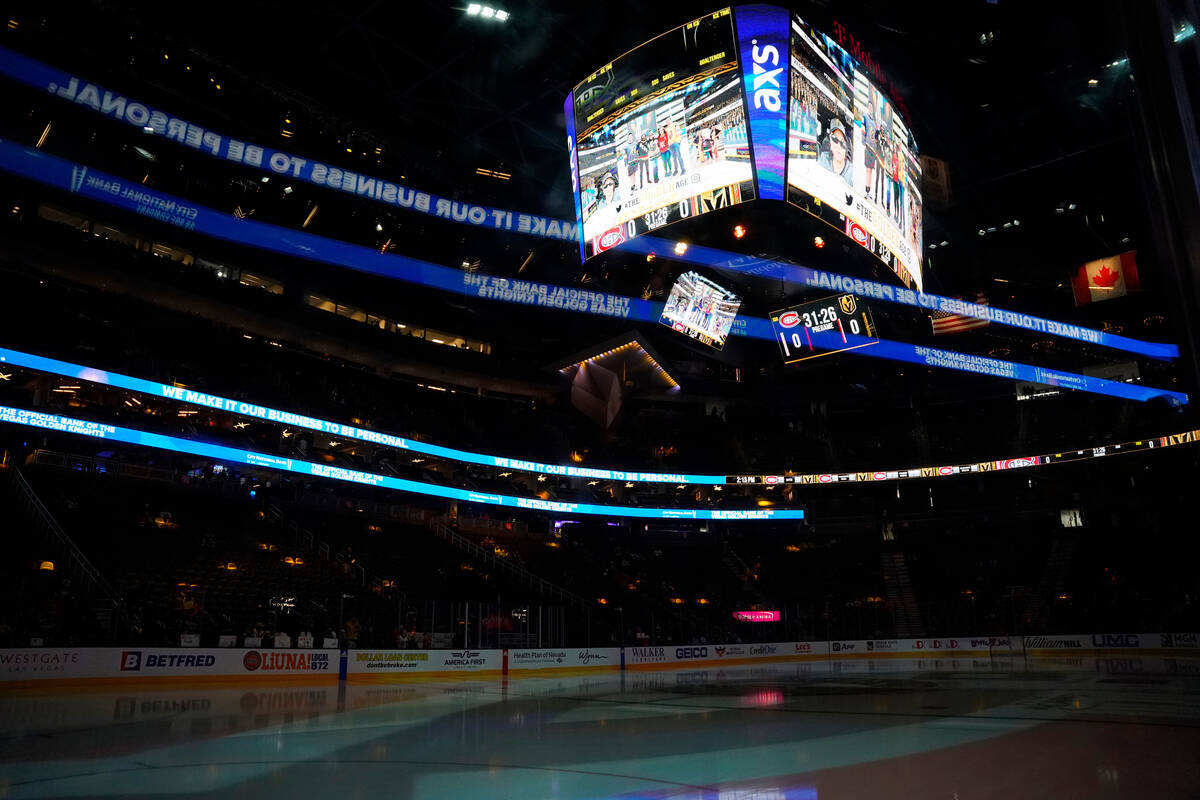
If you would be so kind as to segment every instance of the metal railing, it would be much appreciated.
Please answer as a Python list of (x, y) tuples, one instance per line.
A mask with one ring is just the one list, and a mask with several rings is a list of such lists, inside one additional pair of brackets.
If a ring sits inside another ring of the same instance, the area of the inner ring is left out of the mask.
[(140, 479), (173, 482), (175, 477), (172, 471), (159, 468), (124, 462), (119, 460), (65, 453), (46, 449), (39, 449), (30, 455), (28, 462), (42, 466), (49, 466), (72, 471), (116, 475)]
[(5, 471), (10, 475), (8, 482), (10, 493), (31, 523), (66, 563), (66, 572), (85, 587), (99, 594), (99, 599), (108, 607), (110, 624), (116, 625), (125, 601), (77, 546), (40, 499), (19, 469), (14, 468)]
[(301, 526), (294, 520), (286, 516), (282, 510), (276, 504), (270, 503), (266, 505), (266, 514), (291, 532), (297, 542), (311, 552), (315, 552), (320, 559), (327, 561), (332, 561), (344, 565), (360, 586), (365, 586), (367, 582), (367, 573), (364, 567), (358, 563), (345, 561), (342, 557), (332, 557), (332, 549), (329, 543), (316, 537), (312, 532)]
[(553, 599), (563, 600), (573, 606), (577, 605), (584, 609), (597, 605), (592, 600), (565, 589), (537, 575), (519, 564), (496, 554), (494, 550), (482, 546), (453, 530), (438, 519), (434, 519), (429, 522), (430, 529), (441, 538), (485, 564), (489, 565), (517, 579), (521, 584), (526, 585)]

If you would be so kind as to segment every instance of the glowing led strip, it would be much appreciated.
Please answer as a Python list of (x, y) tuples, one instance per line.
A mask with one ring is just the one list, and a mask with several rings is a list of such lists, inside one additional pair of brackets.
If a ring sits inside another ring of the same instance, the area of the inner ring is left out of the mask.
[(88, 367), (6, 348), (0, 348), (0, 362), (64, 377), (127, 389), (180, 402), (281, 424), (452, 460), (518, 471), (543, 473), (575, 478), (649, 483), (754, 485), (797, 484), (810, 485), (929, 478), (1021, 468), (1194, 442), (1200, 435), (1200, 431), (1188, 431), (1137, 441), (1054, 454), (1034, 455), (991, 461), (885, 470), (864, 470), (853, 472), (792, 475), (718, 475), (646, 472), (549, 464), (456, 449), (277, 409)]
[[(322, 185), (328, 185), (357, 197), (378, 201), (384, 186), (390, 186), (396, 195), (410, 197), (408, 204), (380, 201), (478, 227), (580, 242), (575, 222), (453, 201), (343, 169), (270, 148), (258, 146), (202, 128), (0, 46), (0, 74), (101, 113), (160, 134), (166, 133), (170, 122), (180, 123), (179, 140), (203, 153), (237, 163)], [(691, 246), (685, 255), (674, 255), (674, 243), (643, 235), (623, 243), (622, 249), (659, 255), (690, 263), (783, 279), (811, 287), (903, 304), (929, 311), (946, 311), (984, 318), (992, 322), (1050, 335), (1060, 336), (1164, 360), (1179, 358), (1177, 345), (1148, 342), (1057, 321), (909, 290), (768, 259), (755, 258), (699, 246)], [(362, 194), (344, 189), (344, 182), (327, 180), (334, 171), (366, 180), (381, 189)], [(248, 163), (246, 152), (257, 149), (256, 162)], [(568, 127), (573, 128), (573, 116), (567, 113)], [(739, 10), (740, 15), (758, 7)], [(420, 204), (410, 198), (424, 197)]]
[(877, 300), (916, 308), (926, 313), (943, 312), (984, 319), (990, 322), (1046, 335), (1072, 339), (1162, 360), (1179, 358), (1179, 346), (1168, 343), (1150, 342), (990, 306), (966, 302), (959, 299), (921, 292), (868, 280), (841, 275), (769, 258), (750, 256), (697, 245), (690, 245), (681, 253), (676, 251), (674, 242), (650, 236), (634, 237), (620, 245), (620, 249), (717, 269), (724, 269), (746, 275), (776, 279), (800, 286), (835, 293), (854, 294), (868, 300)]
[(801, 509), (750, 509), (746, 510), (657, 508), (565, 502), (470, 491), (262, 453), (30, 410), (0, 406), (0, 422), (26, 426), (165, 450), (251, 466), (374, 486), (417, 494), (480, 504), (568, 514), (665, 519), (727, 520), (801, 520), (806, 516)]
[(683, 483), (712, 484), (725, 482), (725, 475), (706, 475), (659, 473), (555, 465), (460, 450), (300, 414), (115, 373), (0, 347), (0, 362), (69, 378), (122, 388), (189, 404), (295, 427), (453, 460), (500, 468), (577, 478), (655, 483)]
[(495, 208), (450, 199), (380, 178), (362, 174), (360, 170), (325, 163), (247, 141), (243, 141), (193, 123), (0, 46), (0, 73), (29, 86), (145, 132), (175, 141), (206, 155), (283, 178), (302, 181), (396, 208), (422, 213), (485, 230), (495, 230), (573, 242), (578, 238), (576, 223), (535, 214)]
[[(135, 213), (223, 240), (468, 296), (631, 320), (658, 321), (664, 304), (637, 298), (472, 273), (251, 220), (237, 218), (43, 152), (0, 139), (0, 168)], [(1164, 397), (1177, 404), (1189, 402), (1186, 394), (1012, 362), (893, 341), (849, 337), (862, 342), (873, 341), (875, 346), (857, 351), (860, 355), (1049, 385), (1141, 401)], [(731, 334), (774, 340), (771, 322), (762, 318), (747, 318)], [(846, 336), (836, 345), (837, 334), (811, 334), (815, 345), (830, 350), (845, 350)]]

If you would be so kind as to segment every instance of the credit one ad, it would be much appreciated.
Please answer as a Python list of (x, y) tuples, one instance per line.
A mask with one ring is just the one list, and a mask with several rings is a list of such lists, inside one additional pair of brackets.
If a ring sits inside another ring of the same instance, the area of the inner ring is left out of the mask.
[(728, 8), (692, 21), (646, 43), (595, 72), (573, 90), (582, 233), (589, 258), (634, 237), (677, 221), (755, 198), (754, 183), (732, 12)]
[(790, 54), (787, 168), (788, 200), (831, 223), (884, 261), (906, 286), (921, 290), (922, 216), (921, 173), (915, 139), (890, 99), (873, 83), (867, 70), (833, 39), (793, 15)]

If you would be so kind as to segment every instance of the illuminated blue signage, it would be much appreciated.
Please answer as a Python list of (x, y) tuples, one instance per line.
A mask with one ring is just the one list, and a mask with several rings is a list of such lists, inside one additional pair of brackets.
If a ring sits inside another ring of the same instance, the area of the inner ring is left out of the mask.
[(194, 149), (207, 155), (289, 179), (304, 181), (391, 206), (419, 212), (475, 227), (570, 241), (578, 239), (577, 226), (569, 221), (538, 215), (456, 201), (346, 168), (328, 164), (232, 137), (203, 127), (27, 57), (0, 46), (0, 74), (85, 108)]
[[(577, 220), (582, 218), (582, 209), (580, 195), (580, 182), (578, 158), (576, 147), (574, 105), (574, 93), (568, 93), (564, 105), (564, 115), (567, 131), (567, 142), (571, 177), (572, 195)], [(580, 226), (576, 226), (576, 231), (580, 252), (580, 258), (581, 264), (585, 259), (585, 240)]]
[(727, 509), (657, 508), (576, 503), (477, 492), (430, 484), (280, 456), (261, 453), (30, 410), (0, 406), (0, 422), (26, 426), (165, 450), (251, 466), (272, 469), (472, 503), (570, 514), (665, 519), (730, 520), (804, 520), (804, 511), (797, 509)]
[[(929, 466), (898, 470), (876, 470), (826, 475), (729, 476), (680, 473), (657, 473), (549, 464), (459, 450), (277, 409), (73, 364), (0, 347), (0, 364), (19, 366), (69, 378), (118, 387), (236, 414), (444, 458), (513, 470), (551, 474), (571, 478), (667, 483), (714, 484), (798, 483), (812, 485), (826, 485), (852, 481), (875, 481), (948, 476), (971, 472), (1029, 467), (1064, 460), (1063, 454), (1024, 456), (975, 465)], [(921, 354), (929, 361), (957, 358), (966, 360), (960, 366), (970, 369), (1004, 368), (987, 364), (990, 360), (945, 351), (920, 348)], [(1096, 455), (1131, 451), (1144, 446), (1142, 442), (1114, 445), (1066, 454), (1067, 461), (1085, 454)], [(1145, 447), (1192, 443), (1200, 439), (1200, 431), (1189, 431), (1149, 441)], [(1070, 386), (1073, 375), (1042, 371), (1041, 377), (1046, 383)]]
[(0, 363), (36, 370), (72, 379), (107, 385), (266, 421), (453, 460), (501, 468), (578, 478), (656, 483), (683, 483), (714, 484), (724, 482), (725, 474), (715, 475), (647, 472), (550, 464), (460, 450), (278, 409), (84, 366), (6, 348), (0, 348)]
[[(171, 115), (0, 46), (0, 74), (95, 111), (194, 148), (215, 157), (466, 224), (578, 242), (583, 252), (583, 238), (578, 226), (563, 220), (454, 201), (383, 180), (232, 138)], [(1147, 342), (1002, 309), (983, 306), (766, 259), (756, 259), (693, 245), (680, 260), (784, 280), (833, 292), (841, 292), (938, 311), (984, 317), (994, 323), (1083, 341), (1158, 359), (1178, 358), (1176, 345)], [(786, 72), (775, 74), (777, 56), (786, 68), (788, 32), (786, 11), (767, 5), (737, 6), (735, 16), (760, 197), (782, 199), (786, 137)], [(72, 191), (101, 188), (100, 200), (133, 199), (134, 211), (192, 230), (199, 210), (183, 202), (129, 185), (95, 172), (85, 188), (88, 168), (75, 165), (69, 185)], [(548, 293), (546, 285), (517, 282), (511, 290), (506, 279), (481, 279), (472, 294), (558, 308), (570, 307), (572, 290)], [(571, 95), (564, 105), (577, 216), (581, 215)], [(650, 238), (640, 241), (635, 237), (620, 245), (626, 249), (672, 257), (673, 244)], [(462, 293), (450, 275), (440, 275), (437, 287)], [(619, 312), (624, 304), (606, 302), (593, 305), (613, 309), (608, 316), (630, 316)], [(654, 321), (660, 315), (651, 309), (639, 320)], [(208, 234), (238, 240), (210, 229)], [(772, 337), (769, 330), (761, 329), (763, 339)], [(25, 173), (39, 180), (47, 178)]]
[(735, 18), (747, 115), (749, 122), (751, 146), (759, 197), (768, 200), (785, 200), (786, 122), (788, 79), (789, 38), (788, 15), (784, 9), (766, 5), (748, 5), (735, 7)]
[(629, 251), (656, 255), (685, 263), (727, 270), (750, 276), (785, 280), (791, 284), (836, 293), (854, 294), (860, 297), (914, 307), (930, 313), (938, 311), (982, 318), (994, 323), (1103, 346), (1161, 360), (1171, 360), (1179, 357), (1179, 349), (1175, 344), (1145, 341), (1004, 309), (970, 303), (960, 299), (918, 292), (906, 288), (828, 272), (773, 259), (739, 254), (699, 245), (690, 245), (684, 254), (675, 254), (673, 243), (657, 237), (645, 237), (624, 243), (621, 247)]
[[(458, 294), (546, 308), (583, 312), (622, 319), (658, 321), (665, 304), (613, 294), (465, 272), (436, 264), (247, 219), (240, 219), (40, 151), (0, 139), (0, 168), (22, 176), (176, 226), (240, 244), (365, 272)], [(1052, 385), (1142, 401), (1163, 397), (1186, 404), (1185, 394), (993, 359), (987, 359), (904, 343), (879, 340), (876, 346), (859, 351), (861, 355), (1041, 383), (1055, 381)], [(744, 326), (733, 330), (731, 334), (773, 341), (775, 336), (768, 318), (743, 318)], [(855, 279), (825, 274), (843, 292), (858, 293), (853, 286)], [(1143, 348), (1162, 350), (1174, 346), (1142, 343)], [(698, 246), (689, 249), (709, 254), (726, 254)], [(1128, 345), (1138, 341), (1118, 337)], [(637, 238), (630, 245), (645, 246)], [(827, 349), (841, 349), (831, 343)]]

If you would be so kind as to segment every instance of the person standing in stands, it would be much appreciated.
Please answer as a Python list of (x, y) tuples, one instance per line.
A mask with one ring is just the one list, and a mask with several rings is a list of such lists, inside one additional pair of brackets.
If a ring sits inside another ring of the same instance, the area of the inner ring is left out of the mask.
[(356, 617), (352, 616), (345, 624), (344, 629), (344, 634), (347, 648), (356, 648), (361, 630), (361, 625)]
[(674, 170), (674, 175), (683, 175), (686, 171), (682, 160), (681, 147), (683, 139), (683, 133), (675, 122), (670, 122), (667, 127), (668, 131), (668, 139), (670, 155), (673, 162)]
[(647, 158), (647, 162), (653, 182), (658, 183), (660, 179), (659, 172), (660, 161), (658, 157), (657, 140), (652, 131), (647, 131), (644, 136), (644, 140), (646, 145)]
[(639, 173), (638, 189), (641, 190), (649, 183), (649, 167), (648, 163), (649, 153), (647, 142), (644, 136), (637, 139), (636, 146), (636, 150)]
[(623, 155), (626, 165), (627, 184), (631, 193), (636, 190), (636, 183), (638, 168), (636, 145), (632, 139), (623, 146)]
[(664, 178), (672, 176), (674, 173), (669, 150), (669, 139), (666, 126), (662, 126), (659, 130), (657, 141), (657, 147), (662, 166)]

